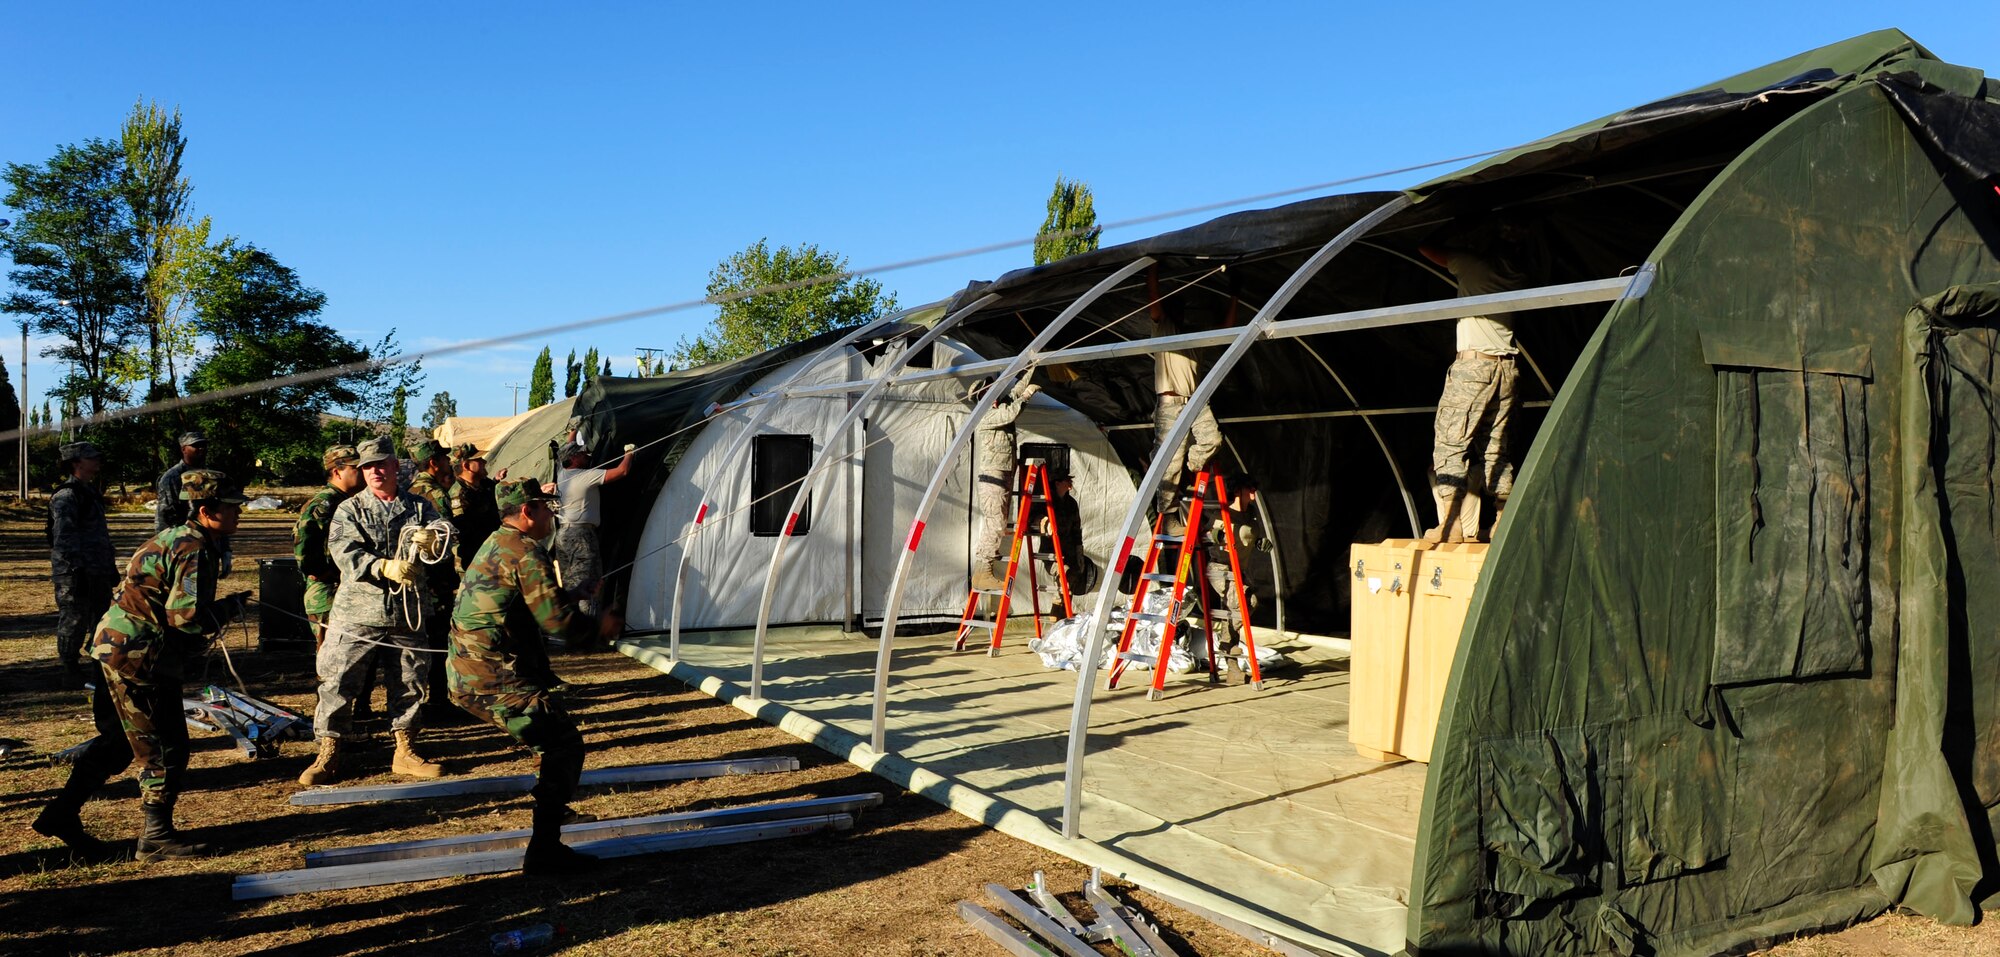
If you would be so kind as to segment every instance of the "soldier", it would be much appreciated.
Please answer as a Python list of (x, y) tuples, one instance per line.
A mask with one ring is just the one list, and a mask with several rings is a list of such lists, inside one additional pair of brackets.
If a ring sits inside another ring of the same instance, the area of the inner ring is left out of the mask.
[[(407, 491), (426, 500), (446, 522), (453, 522), (456, 516), (451, 504), (455, 485), (451, 467), (444, 448), (433, 439), (424, 439), (410, 449), (416, 469)], [(441, 613), (428, 617), (425, 629), (427, 647), (441, 654), (448, 647), (449, 609), (458, 585), (458, 562), (455, 553), (433, 567), (432, 576)], [(439, 723), (456, 721), (459, 714), (446, 703), (445, 672), (440, 666), (428, 670), (428, 716)]]
[(435, 586), (419, 556), (443, 544), (431, 523), (439, 520), (436, 510), (424, 499), (397, 490), (398, 461), (387, 437), (362, 442), (356, 451), (366, 487), (337, 506), (328, 533), (328, 549), (341, 580), (328, 617), (327, 632), (316, 661), (320, 684), (314, 722), (319, 742), (319, 755), (298, 780), (306, 786), (330, 783), (338, 778), (341, 739), (352, 731), (351, 708), (369, 657), (394, 655), (395, 663), (384, 662), (391, 727), (397, 741), (391, 769), (396, 773), (425, 779), (442, 776), (442, 767), (419, 756), (412, 744), (420, 725), (430, 663), (423, 636), (428, 620), (440, 612)]
[[(1024, 376), (1017, 381), (1008, 394), (999, 398), (989, 412), (980, 420), (976, 451), (977, 471), (975, 501), (981, 524), (973, 552), (972, 584), (977, 588), (994, 589), (1002, 587), (1007, 563), (1007, 548), (1012, 536), (1013, 522), (1007, 507), (1010, 491), (1014, 490), (1016, 455), (1014, 424), (1028, 399), (1041, 390)], [(967, 391), (966, 402), (975, 403), (992, 384), (991, 380), (982, 380)]]
[[(1514, 406), (1519, 348), (1509, 319), (1470, 315), (1456, 320), (1456, 350), (1436, 412), (1434, 434), (1434, 494), (1440, 524), (1426, 533), (1428, 542), (1483, 541), (1481, 507), (1483, 498), (1492, 500), (1494, 522), (1511, 491), (1513, 467), (1507, 453), (1511, 412)], [(1420, 245), (1419, 250), (1427, 259), (1453, 272), (1460, 298), (1520, 289), (1526, 282), (1523, 271), (1509, 261), (1450, 246)]]
[(62, 464), (71, 475), (56, 489), (49, 502), (47, 532), (51, 549), (52, 577), (57, 607), (56, 652), (63, 669), (64, 687), (80, 689), (97, 669), (93, 665), (87, 673), (82, 666), (85, 639), (109, 606), (119, 576), (106, 519), (105, 502), (94, 483), (102, 465), (101, 452), (88, 440), (61, 445)]
[[(1247, 681), (1247, 669), (1242, 662), (1244, 629), (1248, 614), (1255, 606), (1255, 596), (1250, 594), (1251, 608), (1245, 608), (1229, 560), (1227, 531), (1221, 510), (1217, 508), (1208, 522), (1201, 541), (1203, 569), (1208, 588), (1220, 597), (1228, 612), (1224, 641), (1218, 641), (1217, 648), (1231, 677), (1238, 682)], [(1248, 474), (1226, 481), (1226, 491), (1230, 494), (1229, 514), (1236, 523), (1235, 540), (1240, 549), (1269, 553), (1273, 547), (1252, 522), (1258, 485)]]
[[(1052, 466), (1048, 474), (1050, 498), (1037, 517), (1037, 528), (1046, 536), (1052, 533), (1059, 537), (1063, 553), (1063, 575), (1073, 595), (1094, 591), (1098, 581), (1099, 569), (1085, 553), (1084, 536), (1080, 505), (1075, 498), (1073, 476)], [(1050, 581), (1056, 580), (1055, 556), (1051, 545), (1043, 561)]]
[[(456, 530), (455, 549), (460, 571), (469, 566), (472, 558), (499, 524), (493, 481), (487, 479), (485, 455), (468, 443), (455, 447), (452, 454), (457, 466), (457, 480), (449, 489), (451, 520)], [(506, 478), (504, 468), (498, 478)]]
[(86, 799), (136, 759), (145, 826), (137, 845), (137, 860), (204, 855), (207, 847), (187, 841), (173, 826), (172, 812), (182, 786), (189, 755), (187, 728), (182, 710), (182, 683), (188, 664), (228, 622), (241, 615), (247, 591), (217, 600), (214, 593), (225, 540), (236, 528), (244, 498), (220, 472), (192, 468), (177, 476), (180, 499), (193, 509), (186, 525), (155, 534), (128, 562), (116, 602), (99, 621), (91, 652), (102, 666), (92, 705), (97, 734), (74, 762), (69, 779), (30, 826), (87, 856), (106, 857), (108, 849), (83, 829), (78, 812)]
[[(1166, 517), (1166, 532), (1180, 535), (1184, 520), (1177, 516), (1184, 472), (1201, 471), (1220, 446), (1219, 428), (1211, 410), (1204, 406), (1193, 421), (1191, 432), (1169, 455), (1169, 465), (1156, 492), (1155, 513)], [(1156, 452), (1161, 441), (1172, 428), (1198, 384), (1197, 363), (1191, 355), (1177, 350), (1162, 350), (1154, 354), (1154, 389), (1157, 397), (1154, 418)], [(1158, 291), (1157, 266), (1148, 271), (1149, 311), (1159, 336), (1176, 335), (1187, 331), (1179, 320), (1170, 315)], [(1235, 321), (1235, 300), (1232, 296), (1225, 325), (1233, 325)]]
[(601, 512), (599, 486), (619, 481), (630, 473), (635, 445), (624, 445), (624, 454), (618, 464), (606, 469), (591, 468), (592, 454), (579, 440), (573, 440), (563, 457), (564, 468), (558, 473), (556, 493), (561, 501), (560, 525), (556, 537), (554, 552), (563, 588), (580, 601), (580, 605), (586, 613), (595, 613), (594, 598), (600, 576), (600, 549), (597, 533)]
[(552, 671), (541, 637), (544, 633), (572, 640), (615, 636), (623, 625), (615, 613), (598, 620), (581, 610), (557, 585), (550, 561), (540, 544), (555, 528), (548, 496), (533, 478), (500, 483), (495, 496), (502, 524), (481, 546), (467, 569), (454, 611), (447, 664), (452, 702), (476, 717), (494, 725), (538, 756), (538, 779), (534, 790), (533, 831), (522, 862), (525, 873), (570, 873), (595, 865), (596, 858), (570, 849), (560, 840), (560, 830), (585, 760), (582, 737), (576, 725), (552, 694), (563, 685)]
[(328, 448), (322, 457), (328, 481), (302, 508), (294, 530), (294, 553), (301, 574), (305, 581), (304, 612), (310, 620), (316, 651), (324, 642), (327, 619), (340, 578), (327, 549), (327, 536), (335, 508), (364, 485), (358, 465), (359, 455), (353, 446), (341, 445)]
[(188, 469), (201, 467), (205, 461), (207, 440), (200, 431), (189, 431), (179, 437), (180, 460), (163, 473), (156, 485), (156, 532), (178, 527), (186, 523), (188, 516), (188, 507), (179, 495), (181, 478)]

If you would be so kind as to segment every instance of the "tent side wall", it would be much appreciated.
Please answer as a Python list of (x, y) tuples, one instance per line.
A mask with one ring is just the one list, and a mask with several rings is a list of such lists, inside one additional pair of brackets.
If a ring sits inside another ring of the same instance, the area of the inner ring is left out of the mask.
[[(1665, 953), (1710, 953), (1756, 936), (1845, 923), (1900, 902), (1937, 912), (1894, 882), (1925, 849), (1885, 849), (1878, 823), (1897, 687), (1900, 612), (1946, 599), (1939, 581), (1903, 579), (1903, 487), (1904, 314), (1916, 300), (1959, 284), (1998, 279), (1991, 208), (1968, 214), (1877, 86), (1868, 83), (1832, 96), (1779, 126), (1720, 175), (1657, 249), (1658, 281), (1646, 298), (1619, 306), (1599, 328), (1531, 449), (1461, 642), (1428, 786), (1411, 887), (1411, 953), (1629, 953), (1635, 940)], [(1922, 794), (1947, 810), (1955, 794)]]

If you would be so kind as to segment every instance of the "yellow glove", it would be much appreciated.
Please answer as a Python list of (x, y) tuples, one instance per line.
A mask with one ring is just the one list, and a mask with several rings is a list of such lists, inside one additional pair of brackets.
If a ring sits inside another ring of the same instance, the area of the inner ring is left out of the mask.
[(623, 453), (628, 454), (628, 455), (636, 451), (637, 446), (634, 444), (628, 443), (623, 446)]
[(418, 573), (415, 565), (410, 562), (392, 559), (380, 561), (377, 567), (378, 574), (382, 579), (404, 585), (414, 585), (418, 580)]
[(411, 543), (417, 549), (426, 551), (434, 549), (440, 540), (437, 530), (426, 526), (417, 529), (411, 533)]

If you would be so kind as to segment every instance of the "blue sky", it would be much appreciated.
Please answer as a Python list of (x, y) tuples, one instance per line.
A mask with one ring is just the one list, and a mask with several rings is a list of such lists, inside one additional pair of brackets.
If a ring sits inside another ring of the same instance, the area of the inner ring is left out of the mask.
[[(1102, 220), (1121, 220), (1499, 148), (1862, 32), (1898, 26), (1947, 60), (2000, 72), (2000, 3), (1918, 8), (1856, 3), (1673, 4), (760, 4), (52, 4), (11, 7), (2, 30), (9, 84), (0, 113), (0, 161), (43, 162), (58, 144), (109, 136), (140, 97), (182, 109), (196, 213), (271, 252), (328, 295), (326, 321), (371, 342), (393, 326), (406, 346), (430, 346), (699, 298), (717, 261), (756, 240), (818, 243), (863, 268), (1030, 236), (1057, 172), (1089, 182)], [(504, 415), (543, 342), (433, 359), (413, 419), (437, 390), (449, 390), (464, 415)], [(557, 355), (597, 345), (627, 371), (635, 346), (670, 347), (710, 317), (693, 310), (549, 339)], [(906, 305), (931, 300), (1028, 262), (1023, 248), (880, 275)], [(1211, 214), (1108, 233), (1116, 243), (1203, 219)], [(8, 369), (18, 377), (18, 325), (1, 318)], [(37, 402), (54, 369), (36, 356), (29, 366)], [(1360, 183), (1352, 189), (1399, 187), (1435, 172)]]

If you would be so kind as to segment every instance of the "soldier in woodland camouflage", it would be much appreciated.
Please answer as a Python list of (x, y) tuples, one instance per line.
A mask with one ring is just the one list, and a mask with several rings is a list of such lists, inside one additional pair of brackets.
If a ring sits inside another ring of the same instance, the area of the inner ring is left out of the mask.
[(326, 623), (340, 579), (327, 548), (328, 532), (336, 507), (363, 486), (358, 454), (353, 446), (340, 445), (327, 448), (323, 458), (328, 482), (302, 508), (294, 530), (294, 555), (305, 584), (303, 608), (311, 622), (316, 649), (323, 643)]
[(241, 615), (247, 591), (216, 600), (215, 589), (227, 537), (235, 531), (244, 499), (219, 471), (189, 469), (180, 476), (180, 495), (192, 510), (187, 524), (155, 534), (129, 561), (114, 604), (98, 622), (91, 653), (102, 667), (92, 705), (98, 734), (75, 760), (67, 782), (31, 825), (38, 833), (61, 839), (75, 851), (97, 858), (109, 850), (83, 829), (78, 813), (84, 802), (112, 776), (136, 760), (145, 826), (136, 848), (138, 860), (199, 855), (207, 848), (184, 840), (171, 821), (188, 762), (188, 737), (182, 707), (182, 683), (189, 663), (227, 622)]
[(101, 454), (91, 442), (81, 441), (61, 446), (62, 462), (70, 474), (51, 496), (48, 513), (48, 534), (51, 550), (52, 579), (58, 611), (56, 650), (66, 688), (82, 688), (89, 673), (97, 671), (93, 663), (88, 674), (83, 667), (84, 642), (108, 607), (119, 575), (106, 519), (105, 502), (94, 483), (102, 465)]
[(614, 635), (622, 626), (615, 612), (594, 620), (557, 586), (550, 560), (539, 543), (555, 529), (549, 499), (533, 478), (501, 483), (495, 494), (502, 524), (479, 549), (467, 570), (452, 619), (451, 646), (447, 664), (452, 702), (473, 715), (496, 726), (539, 756), (532, 834), (522, 865), (525, 872), (560, 873), (586, 869), (596, 860), (562, 845), (559, 832), (584, 763), (583, 741), (576, 725), (552, 693), (562, 686), (549, 665), (542, 634), (574, 639)]
[[(457, 517), (452, 505), (455, 482), (445, 449), (433, 439), (424, 439), (409, 449), (417, 470), (409, 483), (408, 492), (427, 501), (442, 519), (451, 523)], [(434, 568), (431, 576), (441, 613), (428, 617), (424, 631), (428, 648), (442, 653), (448, 645), (449, 619), (448, 610), (459, 581), (459, 565), (455, 552)], [(457, 719), (457, 713), (446, 704), (445, 674), (442, 668), (433, 667), (428, 670), (427, 714), (437, 723), (446, 723)]]
[[(458, 569), (463, 572), (488, 536), (500, 526), (493, 481), (487, 477), (485, 456), (471, 443), (454, 447), (452, 457), (457, 467), (457, 479), (448, 491), (451, 521), (457, 531), (454, 543)], [(499, 478), (504, 479), (506, 470), (502, 469)]]
[(398, 462), (388, 438), (362, 442), (356, 451), (366, 487), (336, 507), (328, 533), (328, 550), (341, 578), (328, 618), (327, 634), (315, 660), (321, 683), (314, 721), (320, 748), (317, 759), (298, 779), (307, 786), (330, 783), (338, 778), (341, 739), (352, 733), (352, 707), (370, 656), (394, 656), (384, 661), (389, 713), (397, 744), (391, 767), (395, 773), (424, 778), (441, 777), (443, 770), (414, 751), (431, 661), (422, 636), (427, 621), (441, 611), (432, 569), (417, 557), (441, 545), (431, 525), (439, 516), (426, 500), (397, 490)]

